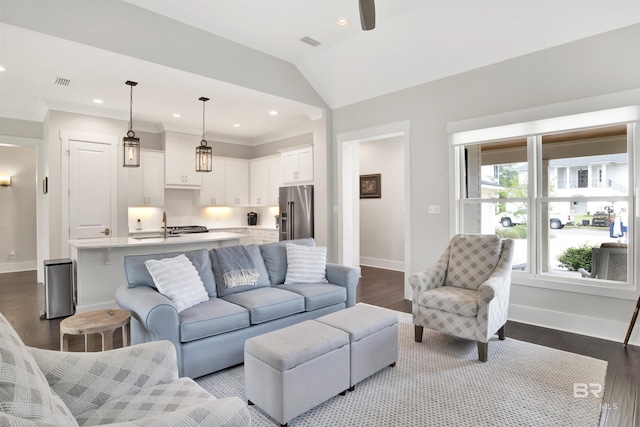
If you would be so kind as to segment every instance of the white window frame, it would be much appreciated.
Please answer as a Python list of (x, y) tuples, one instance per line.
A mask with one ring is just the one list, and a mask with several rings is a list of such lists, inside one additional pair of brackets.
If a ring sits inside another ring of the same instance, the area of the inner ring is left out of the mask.
[[(628, 106), (562, 115), (553, 118), (554, 111), (564, 109), (548, 105), (545, 118), (535, 119), (535, 116), (544, 115), (545, 109), (535, 109), (452, 123), (448, 125), (451, 158), (454, 166), (450, 178), (450, 187), (454, 196), (451, 207), (456, 219), (451, 224), (451, 236), (461, 231), (463, 222), (462, 199), (464, 184), (461, 178), (464, 165), (464, 147), (471, 144), (522, 137), (527, 137), (528, 143), (529, 180), (527, 203), (529, 222), (537, 226), (528, 228), (527, 237), (529, 246), (528, 257), (529, 271), (512, 271), (512, 280), (513, 284), (572, 292), (629, 299), (637, 299), (639, 269), (635, 254), (639, 243), (636, 230), (637, 219), (640, 214), (640, 199), (639, 195), (640, 177), (636, 165), (640, 165), (640, 105), (628, 105)], [(629, 233), (630, 242), (628, 255), (629, 263), (629, 276), (628, 283), (617, 285), (604, 281), (589, 281), (584, 279), (560, 277), (551, 273), (542, 273), (538, 264), (542, 258), (542, 233), (536, 232), (542, 204), (552, 198), (537, 197), (536, 191), (540, 188), (540, 171), (532, 170), (534, 165), (540, 166), (536, 160), (541, 155), (538, 151), (541, 145), (535, 143), (540, 136), (544, 134), (615, 125), (627, 124), (629, 181), (630, 194), (626, 197), (611, 197), (606, 200), (626, 200), (630, 208), (629, 217), (634, 219), (632, 224), (635, 235)], [(526, 117), (533, 116), (532, 120), (517, 122), (509, 122), (514, 117)], [(494, 202), (494, 200), (473, 200), (479, 202)], [(503, 123), (496, 126), (490, 126), (495, 123)]]

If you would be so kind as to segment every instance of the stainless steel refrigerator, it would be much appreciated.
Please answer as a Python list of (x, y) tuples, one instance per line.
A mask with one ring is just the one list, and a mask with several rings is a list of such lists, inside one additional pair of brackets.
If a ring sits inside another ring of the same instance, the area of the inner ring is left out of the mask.
[(279, 192), (280, 223), (279, 228), (279, 241), (290, 240), (309, 237), (314, 237), (314, 220), (313, 185), (300, 185), (302, 186), (280, 187)]

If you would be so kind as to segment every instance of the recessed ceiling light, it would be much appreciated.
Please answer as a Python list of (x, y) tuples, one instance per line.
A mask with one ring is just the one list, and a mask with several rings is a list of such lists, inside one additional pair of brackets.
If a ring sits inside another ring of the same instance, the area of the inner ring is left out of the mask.
[(179, 113), (173, 113), (172, 116), (176, 118), (180, 118), (182, 115)]
[(338, 18), (336, 22), (338, 26), (345, 26), (349, 24), (349, 20), (345, 18)]
[(269, 110), (269, 114), (273, 116), (279, 115), (277, 114), (279, 113), (275, 110), (271, 110), (270, 112)]
[(5, 71), (5, 67), (1, 66), (0, 67), (0, 72)]
[(97, 98), (92, 100), (94, 101), (93, 102), (97, 104), (101, 104), (105, 102), (101, 99)]
[(241, 126), (241, 124), (237, 123), (233, 124), (233, 127), (236, 128), (240, 128)]

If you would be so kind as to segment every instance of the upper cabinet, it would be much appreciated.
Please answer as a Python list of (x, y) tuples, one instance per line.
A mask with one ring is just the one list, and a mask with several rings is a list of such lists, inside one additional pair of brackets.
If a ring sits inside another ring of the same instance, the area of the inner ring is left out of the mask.
[(226, 163), (224, 159), (216, 158), (212, 158), (212, 171), (209, 173), (202, 173), (202, 186), (200, 192), (200, 197), (199, 202), (201, 206), (226, 206)]
[(281, 151), (282, 171), (282, 184), (297, 184), (303, 182), (308, 182), (313, 181), (313, 147), (310, 146), (303, 147), (284, 151)]
[(226, 205), (231, 207), (236, 206), (249, 206), (249, 164), (247, 160), (237, 159), (226, 159), (226, 168), (225, 172), (226, 180)]
[(271, 156), (250, 160), (249, 176), (250, 180), (250, 206), (277, 206), (279, 189), (282, 181), (281, 162), (280, 156)]
[(201, 187), (202, 179), (202, 173), (195, 172), (195, 150), (200, 141), (200, 137), (196, 136), (172, 132), (165, 132), (165, 186), (168, 188), (179, 188), (196, 189)]
[(164, 152), (149, 150), (140, 150), (140, 166), (137, 168), (128, 168), (128, 206), (133, 207), (149, 206), (160, 207), (164, 205)]

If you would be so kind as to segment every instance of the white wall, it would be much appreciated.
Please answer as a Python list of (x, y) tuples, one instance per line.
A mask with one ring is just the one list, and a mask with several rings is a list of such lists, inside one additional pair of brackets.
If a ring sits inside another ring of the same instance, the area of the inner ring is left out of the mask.
[(394, 137), (359, 143), (360, 175), (381, 173), (381, 199), (360, 199), (360, 264), (377, 267), (403, 271), (404, 267), (404, 150), (402, 138)]
[[(36, 193), (38, 186), (36, 179), (36, 149), (32, 147), (4, 146), (0, 145), (0, 175), (11, 175), (11, 186), (0, 186), (0, 272), (6, 272), (32, 270), (36, 268), (37, 253), (36, 236)], [(14, 256), (9, 255), (13, 252)]]
[[(410, 193), (411, 240), (408, 261), (414, 271), (424, 270), (434, 262), (448, 244), (452, 232), (453, 198), (448, 185), (454, 165), (450, 153), (447, 130), (448, 123), (501, 113), (517, 114), (518, 110), (577, 100), (588, 109), (588, 103), (581, 100), (591, 97), (628, 91), (640, 90), (640, 24), (548, 49), (338, 109), (333, 111), (333, 132), (336, 145), (340, 135), (402, 121), (410, 121)], [(622, 341), (639, 293), (624, 299), (602, 297), (514, 284), (511, 295), (511, 318), (590, 335), (597, 334), (613, 340)], [(339, 176), (337, 146), (330, 163), (330, 176)], [(333, 203), (340, 206), (340, 183), (335, 180), (332, 187)], [(616, 107), (624, 96), (610, 96), (606, 108)], [(441, 215), (428, 215), (428, 205), (440, 205)], [(634, 92), (623, 101), (640, 104), (640, 97)], [(333, 252), (337, 254), (341, 243), (339, 235), (332, 243)], [(636, 251), (634, 262), (636, 270), (640, 267), (640, 251)], [(410, 299), (411, 289), (405, 286), (405, 298)], [(640, 333), (635, 332), (633, 340), (640, 343)], [(332, 220), (338, 224), (337, 213)]]

